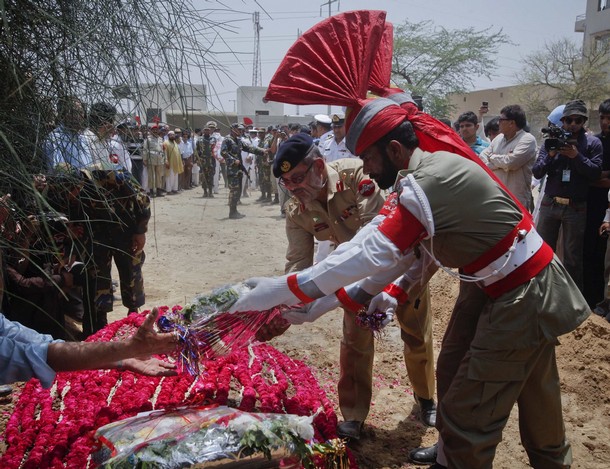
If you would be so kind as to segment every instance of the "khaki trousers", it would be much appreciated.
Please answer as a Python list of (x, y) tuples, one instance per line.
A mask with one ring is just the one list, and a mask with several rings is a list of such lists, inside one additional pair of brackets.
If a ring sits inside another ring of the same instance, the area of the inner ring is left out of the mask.
[[(374, 338), (370, 331), (357, 325), (355, 321), (356, 314), (345, 309), (343, 323), (343, 336), (340, 349), (340, 376), (338, 386), (339, 407), (345, 421), (357, 421), (364, 422), (369, 412), (372, 393), (372, 374), (374, 355)], [(397, 309), (397, 316), (402, 330), (401, 335), (404, 342), (404, 353), (405, 361), (414, 392), (420, 397), (428, 399), (434, 396), (434, 362), (430, 310), (429, 291), (427, 285), (420, 297)]]
[(444, 338), (437, 365), (437, 383), (439, 406), (437, 418), (437, 426), (443, 440), (448, 468), (492, 468), (496, 447), (501, 440), (502, 431), (516, 401), (519, 406), (519, 424), (522, 443), (534, 468), (568, 468), (572, 460), (570, 445), (566, 442), (562, 414), (559, 381), (555, 358), (555, 344), (544, 340), (532, 347), (503, 350), (495, 350), (474, 346), (472, 342), (480, 322), (489, 323), (485, 309), (489, 299), (476, 285), (461, 283), (460, 293)]

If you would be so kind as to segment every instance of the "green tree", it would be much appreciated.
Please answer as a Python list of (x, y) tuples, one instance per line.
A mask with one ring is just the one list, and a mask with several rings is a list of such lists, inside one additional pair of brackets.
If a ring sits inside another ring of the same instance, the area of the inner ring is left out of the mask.
[(610, 95), (610, 44), (606, 42), (600, 42), (585, 50), (568, 39), (563, 39), (546, 44), (543, 49), (530, 54), (523, 60), (524, 70), (519, 76), (519, 80), (522, 85), (522, 90), (527, 96), (528, 110), (545, 115), (557, 105), (575, 99), (581, 99), (587, 103), (590, 109), (596, 108), (598, 104)]
[(451, 93), (463, 93), (473, 88), (475, 78), (482, 76), (491, 78), (496, 65), (495, 57), (501, 44), (510, 44), (509, 37), (500, 30), (494, 33), (490, 28), (479, 30), (471, 28), (449, 30), (442, 27), (435, 26), (432, 21), (414, 23), (406, 22), (395, 27), (392, 74), (397, 85), (423, 97), (425, 110), (436, 117), (449, 117), (452, 110), (447, 95)]

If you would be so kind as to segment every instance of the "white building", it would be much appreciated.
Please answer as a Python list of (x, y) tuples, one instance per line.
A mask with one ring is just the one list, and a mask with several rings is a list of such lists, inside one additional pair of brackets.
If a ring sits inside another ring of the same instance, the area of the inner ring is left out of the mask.
[(575, 24), (575, 32), (580, 32), (584, 33), (583, 42), (583, 50), (590, 50), (591, 46), (597, 49), (606, 45), (610, 44), (610, 0), (587, 0), (586, 10), (585, 14), (577, 16)]

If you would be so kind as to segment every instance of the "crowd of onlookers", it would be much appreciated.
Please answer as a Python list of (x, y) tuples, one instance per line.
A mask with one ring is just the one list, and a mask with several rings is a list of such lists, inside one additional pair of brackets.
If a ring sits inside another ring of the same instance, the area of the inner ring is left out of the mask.
[(489, 110), (483, 105), (476, 116), (474, 112), (465, 112), (458, 117), (454, 128), (473, 150), (516, 197), (522, 205), (532, 212), (539, 234), (560, 256), (568, 271), (594, 312), (610, 321), (610, 294), (607, 290), (610, 273), (610, 249), (606, 249), (610, 222), (609, 194), (610, 182), (610, 100), (603, 101), (598, 108), (600, 128), (598, 132), (587, 127), (589, 111), (582, 100), (573, 100), (554, 109), (548, 116), (548, 123), (539, 142), (529, 131), (525, 113), (519, 105), (506, 106), (500, 111), (501, 115), (480, 126), (481, 117)]

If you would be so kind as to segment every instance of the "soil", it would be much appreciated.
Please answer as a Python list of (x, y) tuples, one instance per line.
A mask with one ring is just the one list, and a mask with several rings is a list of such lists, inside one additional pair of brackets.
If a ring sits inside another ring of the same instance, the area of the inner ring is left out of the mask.
[[(286, 240), (283, 219), (278, 205), (256, 203), (259, 192), (251, 191), (250, 198), (243, 198), (239, 210), (247, 216), (240, 220), (228, 220), (227, 190), (222, 188), (214, 199), (202, 198), (202, 189), (196, 188), (176, 195), (153, 199), (153, 216), (149, 226), (144, 271), (147, 302), (145, 306), (183, 304), (199, 293), (250, 277), (279, 275), (283, 273)], [(557, 355), (562, 385), (566, 433), (572, 445), (574, 460), (573, 468), (600, 469), (610, 467), (610, 323), (593, 314), (579, 329), (560, 338)], [(417, 412), (403, 359), (399, 328), (391, 324), (382, 340), (378, 341), (375, 359), (373, 403), (361, 443), (351, 446), (361, 468), (400, 468), (417, 467), (408, 463), (408, 451), (415, 447), (435, 443), (437, 436), (436, 430), (423, 427), (416, 419)], [(290, 356), (304, 361), (312, 367), (335, 405), (339, 344), (341, 333), (341, 315), (338, 310), (329, 313), (315, 323), (292, 327), (283, 335), (272, 340), (271, 344)], [(435, 349), (437, 353), (458, 289), (457, 281), (440, 272), (431, 281)], [(494, 467), (511, 469), (528, 467), (527, 457), (519, 439), (516, 405), (497, 450)], [(10, 398), (0, 402), (0, 432), (2, 432), (11, 408)], [(127, 312), (118, 300), (110, 319), (119, 319)]]

